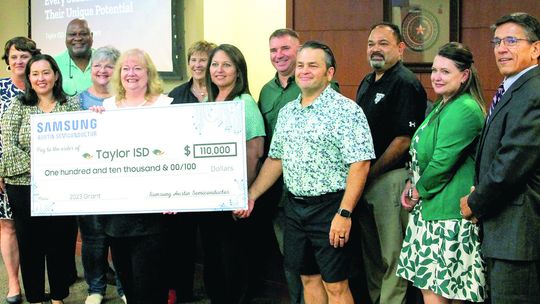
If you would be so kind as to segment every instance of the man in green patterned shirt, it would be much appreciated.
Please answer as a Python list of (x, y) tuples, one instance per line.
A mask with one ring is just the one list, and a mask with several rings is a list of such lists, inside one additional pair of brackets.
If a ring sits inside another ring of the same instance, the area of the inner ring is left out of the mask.
[(348, 279), (352, 271), (349, 241), (351, 225), (351, 214), (362, 192), (371, 160), (374, 156), (372, 140), (367, 121), (360, 107), (351, 100), (338, 93), (329, 86), (335, 71), (335, 59), (329, 47), (319, 42), (309, 41), (302, 46), (298, 53), (295, 74), (295, 80), (301, 91), (300, 96), (283, 107), (279, 115), (269, 154), (257, 178), (249, 190), (249, 210), (237, 212), (241, 217), (249, 216), (255, 201), (278, 180), (282, 173), (289, 193), (289, 199), (285, 206), (286, 219), (284, 247), (284, 262), (287, 270), (301, 275), (306, 302), (354, 303), (348, 284)]

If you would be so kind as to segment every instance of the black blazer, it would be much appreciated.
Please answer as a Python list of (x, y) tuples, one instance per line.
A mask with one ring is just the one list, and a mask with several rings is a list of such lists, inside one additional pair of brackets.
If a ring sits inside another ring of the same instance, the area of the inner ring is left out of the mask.
[(482, 247), (484, 256), (492, 258), (511, 260), (540, 260), (540, 68), (537, 66), (524, 74), (506, 91), (497, 105), (489, 121), (484, 127), (479, 140), (476, 159), (475, 191), (470, 195), (468, 202), (473, 214), (481, 220), (483, 231)]

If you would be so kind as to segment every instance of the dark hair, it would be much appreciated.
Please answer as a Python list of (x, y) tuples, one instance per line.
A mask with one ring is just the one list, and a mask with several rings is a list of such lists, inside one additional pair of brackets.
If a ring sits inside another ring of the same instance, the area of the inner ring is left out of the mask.
[(245, 93), (250, 94), (248, 82), (247, 65), (244, 56), (238, 48), (230, 44), (222, 44), (211, 51), (209, 58), (209, 64), (207, 65), (205, 79), (206, 77), (206, 87), (209, 88), (208, 101), (214, 101), (219, 92), (216, 87), (212, 82), (210, 72), (210, 67), (211, 67), (213, 58), (218, 51), (222, 51), (226, 53), (231, 60), (236, 69), (237, 76), (235, 82), (235, 84), (232, 90), (226, 98), (226, 100), (231, 100), (240, 95)]
[(285, 36), (289, 36), (298, 39), (296, 40), (300, 40), (299, 38), (299, 34), (295, 31), (291, 29), (285, 28), (276, 30), (270, 35), (269, 39), (270, 41), (273, 37), (274, 38)]
[(491, 27), (492, 31), (495, 32), (496, 28), (504, 24), (509, 23), (513, 23), (517, 24), (523, 28), (528, 40), (532, 42), (538, 41), (540, 37), (540, 24), (538, 20), (532, 16), (526, 13), (521, 12), (511, 13), (513, 14), (506, 15), (498, 19)]
[(332, 67), (336, 70), (336, 61), (333, 53), (329, 46), (319, 41), (314, 40), (310, 40), (301, 45), (298, 51), (298, 53), (304, 49), (308, 48), (315, 49), (319, 49), (323, 50), (325, 54), (325, 59), (326, 67), (328, 70), (331, 66)]
[(403, 37), (398, 26), (392, 23), (388, 22), (379, 22), (381, 23), (374, 24), (370, 29), (369, 35), (375, 28), (382, 27), (386, 27), (390, 28), (393, 32), (395, 38), (398, 44), (402, 42), (403, 42)]
[(36, 48), (36, 43), (32, 40), (26, 37), (20, 36), (11, 39), (6, 42), (4, 49), (4, 54), (2, 58), (6, 63), (9, 67), (9, 52), (11, 47), (14, 46), (18, 51), (29, 52), (33, 56), (37, 54), (41, 54), (40, 49)]
[(469, 70), (469, 76), (465, 82), (461, 84), (461, 85), (457, 91), (447, 102), (447, 104), (451, 101), (456, 99), (463, 94), (469, 93), (478, 104), (484, 113), (486, 112), (486, 104), (483, 96), (483, 92), (479, 77), (474, 64), (473, 54), (467, 46), (457, 42), (449, 42), (440, 48), (437, 54), (439, 56), (452, 60), (458, 69), (461, 71)]
[(50, 65), (53, 71), (58, 77), (53, 87), (53, 96), (58, 103), (63, 104), (68, 101), (67, 100), (66, 94), (63, 90), (62, 85), (62, 76), (59, 68), (56, 62), (53, 57), (47, 54), (37, 54), (31, 58), (26, 66), (25, 71), (25, 78), (24, 80), (26, 89), (23, 95), (21, 95), (20, 99), (23, 105), (33, 106), (38, 104), (38, 97), (36, 93), (32, 87), (29, 79), (31, 66), (36, 62), (43, 60), (47, 61)]

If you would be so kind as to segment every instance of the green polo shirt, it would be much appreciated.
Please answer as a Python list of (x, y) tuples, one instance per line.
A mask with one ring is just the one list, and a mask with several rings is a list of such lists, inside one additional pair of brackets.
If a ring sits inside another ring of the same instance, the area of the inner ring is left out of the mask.
[(65, 51), (58, 55), (54, 57), (58, 65), (62, 75), (63, 81), (62, 85), (64, 90), (67, 94), (72, 96), (80, 93), (84, 91), (89, 88), (92, 84), (91, 77), (91, 66), (89, 63), (83, 72), (70, 57), (67, 48)]
[(264, 119), (265, 129), (267, 137), (265, 143), (265, 151), (267, 154), (270, 144), (276, 124), (279, 111), (289, 102), (296, 99), (300, 95), (300, 90), (294, 80), (294, 77), (289, 77), (287, 85), (284, 89), (280, 83), (277, 72), (275, 77), (263, 86), (260, 93), (258, 105)]

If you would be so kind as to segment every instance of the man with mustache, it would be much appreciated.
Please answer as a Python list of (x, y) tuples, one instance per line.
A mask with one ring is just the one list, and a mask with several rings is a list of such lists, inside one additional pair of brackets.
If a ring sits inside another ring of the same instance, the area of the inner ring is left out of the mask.
[(409, 159), (408, 151), (412, 135), (424, 118), (426, 105), (426, 94), (421, 84), (413, 73), (402, 65), (401, 59), (405, 46), (398, 27), (390, 23), (378, 23), (371, 28), (367, 48), (368, 61), (373, 69), (361, 82), (357, 92), (356, 101), (362, 108), (367, 118), (372, 134), (375, 149), (376, 159), (372, 160), (371, 167), (363, 197), (364, 203), (359, 203), (360, 236), (362, 244), (362, 252), (370, 297), (373, 303), (405, 303), (407, 282), (395, 275), (398, 258), (408, 217), (407, 212), (400, 206), (400, 198), (407, 176), (406, 164)]
[(69, 95), (75, 95), (84, 91), (92, 85), (90, 72), (91, 74), (90, 59), (92, 54), (93, 34), (90, 30), (87, 21), (82, 19), (74, 19), (69, 22), (66, 31), (66, 35), (65, 44), (67, 48), (65, 51), (55, 57), (63, 77), (63, 90)]

